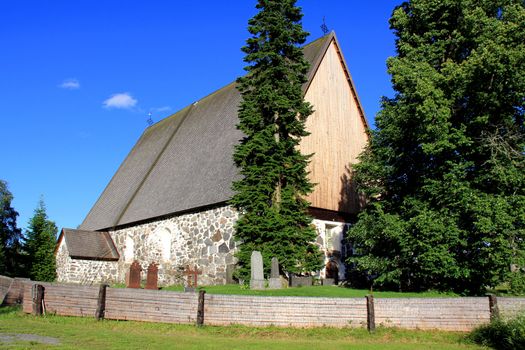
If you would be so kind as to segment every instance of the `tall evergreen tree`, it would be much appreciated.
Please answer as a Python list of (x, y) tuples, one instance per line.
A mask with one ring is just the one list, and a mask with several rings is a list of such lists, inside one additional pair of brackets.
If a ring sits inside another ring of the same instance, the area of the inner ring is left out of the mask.
[(54, 281), (56, 276), (56, 265), (54, 252), (56, 241), (57, 227), (54, 222), (49, 220), (46, 211), (45, 205), (42, 198), (34, 212), (34, 216), (30, 219), (29, 226), (26, 233), (27, 238), (25, 248), (28, 255), (29, 264), (28, 269), (31, 279), (38, 281)]
[(295, 0), (259, 0), (256, 7), (259, 11), (249, 22), (248, 29), (251, 35), (242, 51), (246, 54), (245, 58), (247, 75), (238, 79), (238, 88), (244, 98), (239, 108), (239, 129), (247, 136), (235, 147), (234, 160), (243, 177), (232, 185), (235, 192), (231, 202), (242, 214), (236, 225), (236, 237), (241, 243), (238, 255), (239, 275), (245, 278), (249, 275), (250, 254), (255, 250), (262, 251), (265, 266), (269, 267), (271, 257), (277, 257), (284, 272), (303, 273), (319, 269), (321, 261), (319, 249), (312, 243), (316, 237), (315, 229), (310, 225), (311, 219), (307, 214), (308, 203), (304, 198), (313, 188), (307, 177), (306, 167), (309, 157), (296, 150), (301, 138), (308, 135), (305, 129), (305, 120), (312, 112), (312, 108), (304, 99), (302, 88), (309, 66), (299, 46), (304, 43), (308, 34), (303, 30), (301, 25), (302, 13)]
[(6, 181), (0, 180), (0, 274), (11, 276), (19, 276), (22, 274), (21, 261), (21, 245), (22, 235), (21, 231), (17, 226), (16, 219), (19, 214), (11, 205), (14, 196), (9, 192)]
[(468, 293), (482, 293), (485, 287), (508, 281), (515, 288), (523, 285), (523, 273), (510, 267), (525, 267), (525, 129), (524, 124), (525, 102), (525, 3), (521, 0), (410, 0), (395, 9), (390, 24), (396, 35), (397, 56), (388, 60), (388, 67), (396, 93), (393, 99), (384, 98), (370, 145), (361, 157), (356, 176), (359, 188), (369, 196), (370, 203), (350, 233), (350, 239), (354, 241), (356, 254), (350, 260), (361, 277), (373, 278), (375, 285), (408, 290), (429, 289), (452, 290)]

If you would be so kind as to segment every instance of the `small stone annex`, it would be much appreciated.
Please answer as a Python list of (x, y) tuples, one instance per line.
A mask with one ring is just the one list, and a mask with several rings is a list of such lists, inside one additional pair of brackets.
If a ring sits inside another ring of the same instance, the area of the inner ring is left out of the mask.
[[(85, 284), (105, 282), (123, 284), (132, 261), (138, 261), (144, 272), (151, 263), (158, 263), (159, 285), (182, 284), (185, 266), (197, 266), (202, 272), (198, 279), (200, 284), (222, 284), (233, 281), (236, 246), (234, 225), (239, 213), (227, 203), (232, 196), (231, 183), (240, 176), (232, 158), (233, 148), (243, 136), (237, 128), (237, 108), (241, 98), (234, 82), (147, 128), (123, 162), (78, 229), (62, 229), (55, 250), (58, 281)], [(307, 121), (307, 129), (311, 134), (302, 140), (300, 148), (304, 154), (313, 154), (309, 167), (310, 177), (316, 188), (307, 198), (311, 204), (310, 213), (318, 233), (317, 243), (324, 252), (326, 268), (319, 272), (320, 277), (330, 277), (344, 280), (346, 272), (344, 261), (348, 248), (344, 241), (344, 233), (360, 208), (360, 200), (355, 192), (351, 177), (351, 168), (368, 141), (368, 126), (352, 80), (336, 37), (333, 32), (303, 47), (303, 51), (311, 66), (304, 89), (305, 97), (314, 107), (314, 112)]]

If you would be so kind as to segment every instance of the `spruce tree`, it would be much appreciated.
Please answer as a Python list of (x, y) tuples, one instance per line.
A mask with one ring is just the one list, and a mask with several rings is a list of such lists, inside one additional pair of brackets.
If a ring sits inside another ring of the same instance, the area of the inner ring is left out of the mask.
[(295, 0), (259, 0), (256, 7), (259, 11), (249, 22), (248, 30), (251, 35), (242, 51), (246, 54), (245, 58), (247, 75), (238, 79), (238, 88), (243, 98), (239, 108), (239, 123), (237, 127), (246, 135), (234, 150), (234, 160), (243, 178), (233, 183), (235, 194), (230, 202), (242, 213), (236, 224), (236, 238), (241, 243), (238, 254), (238, 275), (244, 278), (248, 277), (251, 252), (255, 250), (261, 251), (265, 265), (269, 269), (271, 257), (277, 257), (283, 271), (289, 273), (305, 273), (319, 269), (321, 261), (319, 249), (313, 243), (316, 237), (315, 229), (311, 225), (311, 218), (307, 214), (308, 203), (303, 197), (312, 191), (313, 186), (308, 179), (306, 169), (310, 157), (300, 153), (297, 148), (302, 137), (309, 135), (305, 129), (305, 120), (312, 112), (312, 106), (304, 100), (302, 86), (306, 81), (306, 76), (309, 66), (299, 45), (304, 43), (308, 34), (303, 30), (301, 25), (302, 13)]
[(54, 281), (56, 276), (56, 265), (54, 252), (56, 241), (57, 227), (54, 222), (49, 220), (46, 211), (45, 204), (41, 198), (32, 218), (29, 220), (29, 226), (26, 233), (27, 238), (25, 248), (28, 255), (29, 266), (28, 267), (30, 278), (37, 281)]
[(13, 198), (13, 196), (9, 190), (5, 181), (0, 180), (0, 275), (17, 276), (21, 276), (23, 273), (21, 252), (22, 236), (21, 230), (17, 226), (16, 218), (19, 214), (11, 205)]
[(523, 287), (525, 260), (525, 18), (525, 3), (521, 0), (411, 0), (396, 8), (390, 22), (396, 36), (397, 56), (387, 60), (395, 92), (395, 97), (383, 101), (371, 142), (357, 167), (356, 178), (360, 189), (368, 195), (371, 201), (349, 234), (349, 239), (353, 240), (356, 255), (350, 259), (358, 275), (372, 280), (375, 285), (406, 290), (434, 289), (476, 294), (505, 282), (518, 289)]

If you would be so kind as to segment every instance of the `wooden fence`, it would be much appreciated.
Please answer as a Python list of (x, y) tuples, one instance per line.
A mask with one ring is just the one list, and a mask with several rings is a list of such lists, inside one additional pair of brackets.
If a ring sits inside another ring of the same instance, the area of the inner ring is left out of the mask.
[[(392, 326), (410, 329), (435, 329), (451, 331), (467, 331), (487, 322), (498, 313), (505, 317), (509, 317), (525, 309), (525, 298), (497, 298), (493, 297), (453, 298), (328, 298), (306, 297), (272, 297), (229, 295), (211, 295), (202, 293), (189, 293), (134, 289), (125, 289), (42, 283), (29, 281), (25, 283), (23, 290), (23, 310), (27, 313), (39, 313), (39, 307), (42, 312), (61, 315), (93, 317), (117, 320), (128, 320), (190, 324), (222, 325), (235, 324), (258, 326), (268, 325), (302, 327), (367, 327), (372, 330), (376, 325)], [(43, 295), (38, 295), (38, 285), (43, 287)]]
[(29, 279), (23, 278), (12, 278), (4, 276), (0, 276), (0, 305), (5, 306), (20, 305), (23, 300), (23, 295), (24, 283), (29, 282)]

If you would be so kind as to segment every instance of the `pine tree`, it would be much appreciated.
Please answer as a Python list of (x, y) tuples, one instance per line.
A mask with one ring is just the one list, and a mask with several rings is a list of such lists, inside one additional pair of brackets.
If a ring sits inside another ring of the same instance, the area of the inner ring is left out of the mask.
[(34, 212), (34, 216), (30, 219), (29, 226), (26, 233), (27, 238), (25, 248), (28, 255), (29, 264), (28, 268), (31, 279), (38, 281), (54, 281), (56, 276), (56, 265), (54, 252), (56, 241), (57, 228), (54, 222), (49, 220), (46, 211), (45, 205), (42, 198)]
[(428, 289), (451, 290), (468, 293), (483, 293), (485, 288), (508, 282), (513, 286), (523, 286), (523, 273), (510, 267), (525, 267), (525, 13), (525, 3), (521, 0), (412, 0), (404, 3), (394, 11), (390, 24), (396, 35), (397, 56), (389, 59), (388, 67), (396, 93), (394, 98), (383, 101), (371, 142), (357, 167), (356, 179), (360, 189), (369, 196), (371, 202), (349, 234), (354, 243), (356, 255), (350, 259), (356, 272), (373, 280), (375, 285), (409, 290)]
[(21, 245), (22, 235), (21, 231), (17, 226), (16, 219), (19, 214), (11, 205), (14, 196), (9, 192), (6, 181), (0, 180), (0, 274), (11, 276), (21, 276), (22, 272), (21, 249)]
[(253, 250), (261, 251), (266, 267), (269, 268), (272, 256), (278, 258), (283, 271), (290, 273), (303, 273), (318, 270), (321, 262), (319, 249), (312, 243), (316, 237), (315, 229), (311, 225), (311, 219), (307, 214), (308, 203), (304, 198), (313, 188), (307, 177), (306, 167), (310, 158), (296, 150), (301, 138), (308, 135), (305, 129), (306, 118), (312, 113), (312, 106), (304, 101), (302, 86), (306, 81), (306, 74), (309, 67), (299, 46), (304, 43), (308, 34), (302, 28), (301, 22), (302, 16), (301, 9), (295, 6), (296, 0), (259, 0), (256, 7), (259, 11), (249, 22), (248, 29), (251, 35), (242, 51), (246, 54), (245, 58), (247, 75), (238, 79), (238, 88), (243, 98), (239, 111), (239, 123), (237, 127), (247, 136), (235, 147), (234, 160), (243, 178), (232, 185), (235, 192), (231, 202), (242, 214), (236, 225), (236, 237), (241, 243), (238, 255), (239, 276), (246, 278), (249, 274), (250, 255)]

